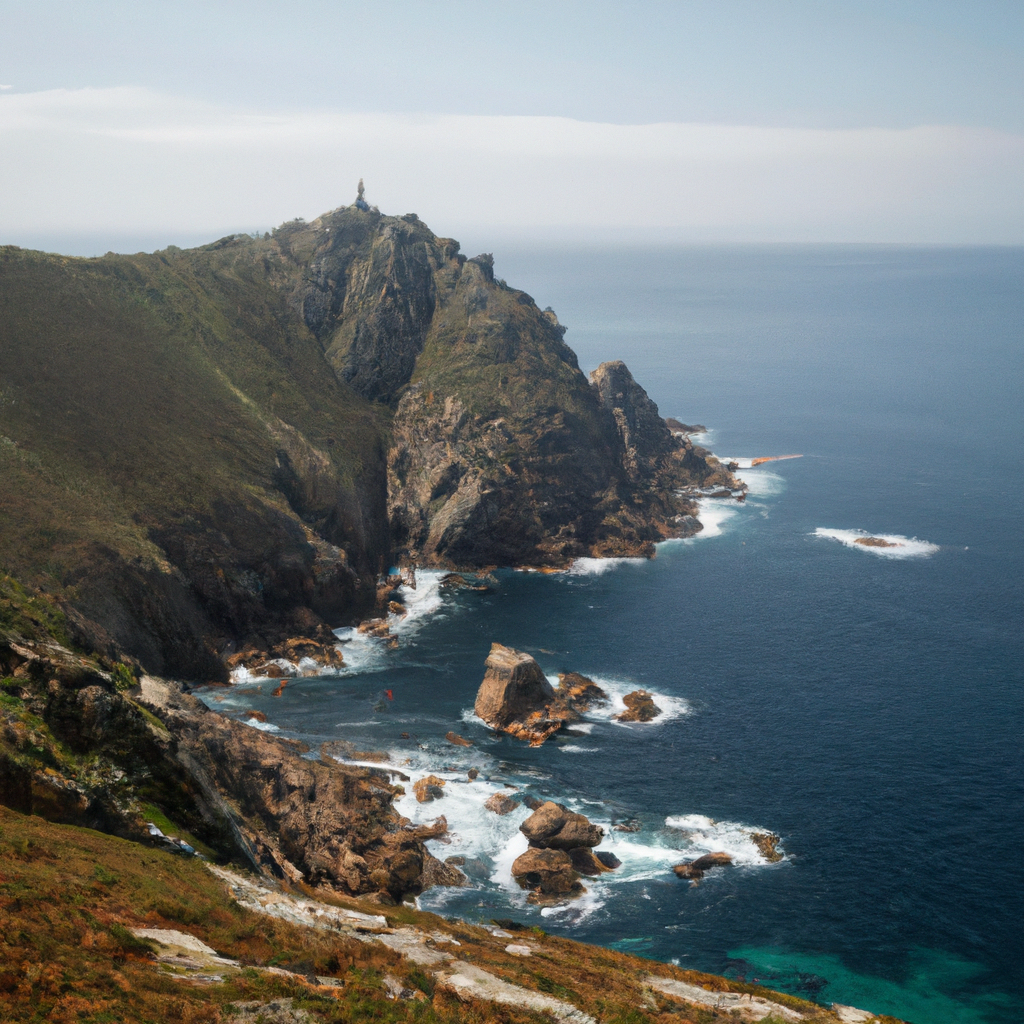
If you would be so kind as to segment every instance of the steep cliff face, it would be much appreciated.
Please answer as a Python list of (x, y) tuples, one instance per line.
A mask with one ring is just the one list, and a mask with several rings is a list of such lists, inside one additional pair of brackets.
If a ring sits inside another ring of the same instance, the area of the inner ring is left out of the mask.
[[(458, 243), (436, 237), (412, 214), (398, 219), (350, 207), (320, 217), (306, 229), (296, 233), (292, 254), (305, 265), (291, 300), (323, 346), (328, 359), (340, 377), (366, 398), (389, 403), (410, 378), (429, 329), (436, 302), (434, 275), (456, 257)], [(303, 250), (313, 246), (308, 257)]]
[(691, 502), (673, 492), (696, 482), (732, 479), (701, 452), (667, 432), (654, 405), (621, 364), (606, 365), (587, 381), (553, 313), (539, 310), (531, 297), (495, 279), (489, 254), (466, 260), (453, 240), (436, 237), (416, 216), (390, 217), (352, 206), (257, 237), (231, 236), (199, 249), (79, 260), (0, 247), (0, 567), (61, 600), (80, 642), (95, 650), (132, 656), (151, 672), (202, 680), (224, 677), (223, 658), (243, 646), (266, 650), (292, 637), (312, 637), (365, 615), (375, 599), (375, 578), (394, 558), (436, 565), (561, 564), (581, 555), (650, 554), (654, 540), (695, 530)]
[(667, 429), (654, 404), (621, 363), (605, 365), (588, 382), (552, 313), (540, 310), (529, 296), (495, 280), (489, 256), (448, 264), (436, 277), (437, 308), (409, 387), (403, 392), (394, 415), (389, 463), (389, 506), (398, 556), (433, 564), (561, 564), (583, 555), (651, 554), (654, 541), (695, 531), (692, 503), (674, 491), (714, 476), (733, 486), (738, 485), (722, 467)]

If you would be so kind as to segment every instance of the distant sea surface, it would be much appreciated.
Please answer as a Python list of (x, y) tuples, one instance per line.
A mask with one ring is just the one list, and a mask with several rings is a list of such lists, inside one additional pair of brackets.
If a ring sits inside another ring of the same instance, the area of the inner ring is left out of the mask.
[[(739, 472), (752, 488), (747, 502), (708, 501), (701, 537), (662, 545), (652, 562), (581, 563), (573, 573), (553, 576), (502, 571), (489, 594), (440, 591), (437, 574), (422, 573), (395, 652), (351, 638), (344, 675), (294, 681), (278, 699), (254, 682), (232, 691), (219, 708), (259, 707), (283, 734), (352, 740), (361, 749), (386, 749), (411, 775), (432, 771), (448, 780), (442, 801), (421, 805), (406, 796), (399, 809), (419, 821), (445, 812), (454, 836), (437, 854), (466, 856), (476, 877), (470, 889), (430, 890), (422, 906), (474, 919), (511, 918), (589, 941), (703, 970), (744, 976), (825, 1002), (837, 1001), (927, 1024), (1024, 1021), (1024, 527), (1024, 250), (872, 247), (706, 248), (498, 250), (495, 272), (556, 310), (585, 371), (620, 357), (666, 415), (710, 428), (702, 441), (719, 456), (741, 458), (800, 453), (804, 457)], [(532, 907), (508, 878), (526, 808), (500, 819), (481, 804), (505, 784), (579, 808), (610, 831), (605, 844), (624, 862), (567, 909)], [(532, 652), (549, 675), (572, 669), (596, 678), (615, 699), (576, 732), (535, 749), (493, 736), (472, 716), (473, 701), (492, 640)], [(610, 718), (622, 694), (648, 688), (666, 713), (650, 725), (622, 726)], [(713, 849), (731, 851), (737, 862), (692, 886), (673, 877), (671, 865)], [(761, 829), (778, 833), (785, 859), (768, 865), (750, 836)], [(884, 536), (897, 547), (867, 548), (854, 542), (863, 535)], [(442, 737), (451, 728), (473, 741), (472, 748), (452, 747)], [(611, 831), (631, 819), (639, 832)]]

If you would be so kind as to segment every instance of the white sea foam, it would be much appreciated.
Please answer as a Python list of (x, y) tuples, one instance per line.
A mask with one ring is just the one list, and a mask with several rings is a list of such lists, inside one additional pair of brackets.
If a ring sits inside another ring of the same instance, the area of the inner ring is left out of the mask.
[(601, 575), (613, 569), (626, 565), (644, 565), (648, 559), (629, 557), (597, 558), (584, 557), (576, 559), (568, 570), (568, 574), (574, 576)]
[(560, 744), (557, 749), (562, 753), (590, 753), (599, 752), (601, 748), (595, 747), (589, 747), (573, 744)]
[[(823, 528), (817, 528), (812, 536), (835, 540), (848, 547), (873, 554), (879, 557), (891, 559), (901, 559), (925, 557), (932, 555), (939, 550), (939, 546), (926, 541), (903, 536), (878, 533), (871, 534), (861, 530), (846, 530)], [(886, 547), (869, 545), (862, 543), (864, 538), (879, 538), (892, 546)]]
[[(446, 573), (436, 570), (418, 570), (416, 574), (417, 587), (413, 589), (404, 584), (398, 588), (405, 608), (405, 615), (391, 613), (386, 617), (391, 635), (407, 640), (445, 605), (440, 581)], [(385, 670), (391, 666), (390, 651), (386, 640), (359, 632), (357, 628), (350, 627), (334, 631), (340, 642), (345, 664), (342, 668), (324, 670), (324, 674), (350, 676)]]
[(281, 730), (278, 726), (268, 722), (263, 722), (256, 719), (244, 719), (244, 724), (258, 730), (273, 733), (279, 732)]
[(779, 494), (786, 487), (786, 480), (782, 475), (767, 468), (760, 467), (743, 473), (742, 479), (747, 485), (748, 497), (767, 497)]
[(731, 498), (705, 498), (697, 500), (698, 509), (696, 517), (702, 524), (703, 529), (692, 537), (685, 540), (689, 542), (708, 539), (721, 536), (723, 524), (741, 512), (742, 504)]
[(747, 866), (765, 865), (769, 863), (754, 842), (752, 836), (757, 833), (766, 833), (767, 829), (729, 821), (717, 821), (699, 814), (668, 816), (664, 821), (667, 827), (679, 833), (681, 842), (677, 849), (690, 859), (712, 852), (724, 852), (729, 854), (736, 865)]
[[(442, 860), (455, 854), (481, 861), (487, 876), (471, 875), (469, 884), (500, 890), (502, 899), (517, 913), (530, 913), (525, 893), (511, 876), (512, 864), (529, 846), (519, 827), (531, 813), (524, 803), (503, 817), (487, 809), (484, 803), (497, 792), (520, 798), (524, 791), (561, 802), (603, 828), (606, 834), (599, 848), (615, 855), (622, 863), (617, 870), (583, 881), (587, 891), (581, 898), (540, 911), (546, 917), (557, 915), (559, 922), (571, 927), (601, 910), (613, 895), (616, 887), (626, 883), (670, 878), (673, 865), (709, 852), (727, 851), (739, 866), (756, 867), (766, 863), (750, 837), (758, 829), (734, 822), (717, 822), (702, 814), (668, 816), (665, 829), (632, 833), (616, 832), (603, 804), (551, 792), (547, 775), (500, 761), (479, 747), (453, 748), (438, 741), (422, 746), (390, 749), (391, 764), (412, 778), (395, 802), (396, 810), (415, 824), (427, 824), (443, 814), (448, 822), (449, 833), (440, 840), (428, 840), (427, 847)], [(415, 800), (412, 783), (430, 773), (445, 781), (442, 798), (422, 804)], [(431, 890), (422, 897), (423, 907), (438, 910), (451, 895), (445, 890)], [(613, 683), (626, 693), (632, 685), (603, 679), (598, 683), (608, 689)], [(475, 780), (467, 777), (470, 766), (481, 772)], [(379, 763), (366, 762), (367, 768), (387, 768)], [(573, 752), (570, 745), (560, 749)]]
[[(593, 722), (612, 722), (617, 725), (633, 727), (643, 727), (660, 725), (690, 713), (691, 709), (687, 701), (682, 698), (669, 696), (636, 683), (598, 675), (589, 676), (609, 697), (608, 703), (594, 704), (583, 716)], [(643, 689), (651, 693), (655, 705), (661, 709), (663, 713), (648, 723), (621, 723), (614, 721), (616, 716), (628, 709), (623, 697), (639, 689)], [(585, 728), (588, 722), (571, 725), (570, 728)], [(549, 677), (553, 684), (557, 686), (557, 677)]]
[(673, 828), (684, 829), (704, 829), (713, 827), (715, 823), (712, 819), (706, 816), (698, 814), (689, 814), (691, 815), (673, 816), (666, 819), (666, 825)]

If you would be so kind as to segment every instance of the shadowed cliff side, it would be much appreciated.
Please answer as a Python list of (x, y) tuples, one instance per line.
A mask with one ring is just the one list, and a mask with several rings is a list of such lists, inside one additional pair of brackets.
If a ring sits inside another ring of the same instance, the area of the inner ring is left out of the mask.
[(388, 561), (385, 452), (380, 413), (335, 376), (317, 340), (289, 307), (286, 293), (298, 276), (284, 229), (279, 240), (227, 239), (201, 249), (82, 260), (0, 248), (0, 556), (4, 570), (62, 600), (78, 638), (92, 649), (130, 654), (151, 671), (197, 679), (224, 678), (220, 654), (241, 641), (263, 646), (357, 618), (374, 600), (373, 578)]

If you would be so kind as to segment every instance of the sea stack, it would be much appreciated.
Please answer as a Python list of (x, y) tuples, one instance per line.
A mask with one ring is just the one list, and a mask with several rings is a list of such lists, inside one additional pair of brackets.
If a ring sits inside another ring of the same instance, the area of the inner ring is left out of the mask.
[(531, 656), (498, 643), (493, 643), (486, 664), (486, 671), (475, 701), (475, 712), (489, 727), (539, 744), (561, 726), (561, 721), (549, 722), (546, 717), (547, 705), (554, 700), (555, 692), (537, 663)]

